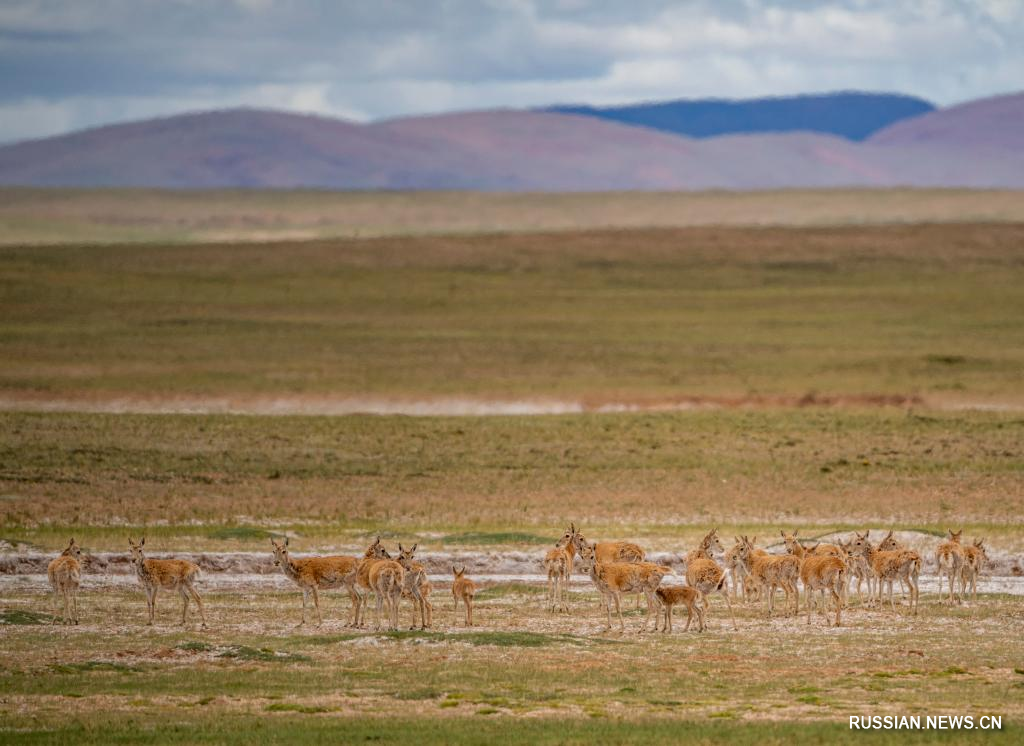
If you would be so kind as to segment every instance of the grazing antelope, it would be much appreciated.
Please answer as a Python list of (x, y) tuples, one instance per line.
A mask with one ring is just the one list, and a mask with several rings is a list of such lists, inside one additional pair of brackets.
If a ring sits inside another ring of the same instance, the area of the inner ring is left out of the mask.
[(961, 544), (962, 530), (955, 532), (947, 528), (948, 540), (944, 541), (938, 546), (935, 556), (939, 580), (939, 592), (942, 593), (943, 576), (949, 575), (949, 603), (958, 603), (962, 600), (958, 596), (954, 599), (954, 578), (960, 577), (965, 559), (964, 549)]
[(414, 560), (414, 556), (418, 543), (413, 545), (410, 549), (405, 549), (399, 542), (399, 557), (397, 561), (401, 564), (405, 571), (402, 592), (402, 598), (409, 598), (412, 602), (412, 622), (410, 629), (416, 629), (416, 618), (418, 609), (420, 620), (420, 629), (425, 629), (432, 625), (432, 604), (427, 600), (433, 588), (427, 577), (425, 568), (423, 564)]
[(461, 598), (466, 610), (466, 626), (473, 626), (473, 603), (476, 590), (476, 584), (470, 579), (465, 576), (465, 567), (458, 571), (453, 564), (452, 571), (454, 576), (452, 590), (454, 601), (453, 611), (457, 612), (458, 603)]
[(550, 612), (563, 611), (568, 612), (568, 606), (565, 600), (565, 592), (570, 576), (573, 558), (569, 548), (573, 546), (570, 538), (563, 536), (554, 548), (547, 551), (544, 560), (544, 565), (548, 580), (548, 599)]
[(309, 598), (312, 597), (317, 619), (317, 627), (323, 625), (319, 601), (319, 591), (345, 587), (352, 603), (352, 623), (354, 626), (358, 600), (354, 587), (354, 578), (352, 573), (359, 561), (355, 556), (340, 556), (314, 557), (298, 559), (292, 559), (289, 554), (289, 540), (287, 536), (281, 544), (270, 538), (274, 559), (274, 565), (280, 567), (285, 575), (299, 586), (303, 596), (302, 619), (298, 626), (305, 626)]
[(352, 586), (355, 591), (357, 603), (353, 626), (359, 627), (365, 624), (365, 610), (368, 595), (373, 592), (377, 597), (377, 606), (376, 627), (380, 628), (380, 616), (383, 605), (387, 605), (390, 619), (394, 628), (397, 628), (398, 601), (404, 579), (404, 570), (401, 565), (393, 560), (382, 545), (378, 536), (365, 552), (363, 557), (352, 570)]
[(582, 549), (578, 548), (579, 561), (582, 569), (590, 575), (592, 581), (604, 598), (607, 617), (607, 629), (611, 629), (611, 620), (609, 599), (613, 600), (620, 623), (620, 630), (625, 631), (621, 610), (621, 597), (623, 593), (643, 593), (647, 600), (648, 607), (641, 632), (646, 631), (652, 612), (655, 612), (655, 625), (657, 625), (656, 603), (654, 594), (663, 577), (671, 573), (671, 568), (647, 562), (605, 562), (598, 558), (595, 545), (585, 543)]
[(984, 547), (984, 539), (980, 539), (963, 548), (964, 554), (964, 562), (961, 569), (960, 584), (961, 597), (965, 597), (967, 586), (971, 587), (972, 603), (977, 601), (977, 580), (989, 558)]
[(63, 598), (63, 613), (61, 617), (62, 623), (69, 623), (79, 624), (79, 617), (77, 603), (77, 597), (80, 583), (82, 550), (72, 537), (67, 548), (57, 557), (48, 563), (48, 578), (54, 593), (54, 611), (53, 623), (57, 623), (57, 611), (60, 607), (60, 602)]
[(917, 553), (911, 550), (878, 551), (869, 541), (869, 531), (863, 534), (857, 533), (852, 545), (853, 551), (863, 554), (868, 561), (876, 577), (877, 589), (877, 604), (882, 605), (882, 584), (887, 584), (890, 604), (893, 614), (897, 613), (893, 598), (893, 582), (901, 577), (908, 584), (910, 608), (907, 612), (916, 615), (918, 611), (919, 593), (919, 585), (918, 581), (921, 567), (921, 558)]
[(786, 609), (787, 615), (791, 594), (794, 600), (794, 615), (799, 613), (799, 594), (797, 588), (797, 580), (799, 576), (799, 560), (793, 555), (784, 555), (756, 554), (753, 544), (746, 536), (741, 536), (742, 542), (739, 551), (740, 559), (753, 579), (761, 588), (762, 594), (766, 594), (767, 616), (771, 617), (774, 610), (774, 597), (776, 588), (782, 587), (786, 596)]
[(717, 535), (717, 528), (707, 534), (699, 547), (687, 554), (686, 580), (688, 585), (696, 589), (701, 595), (704, 602), (706, 612), (708, 604), (708, 596), (713, 593), (719, 593), (725, 598), (733, 622), (734, 630), (738, 629), (728, 592), (725, 586), (725, 573), (712, 557), (712, 550), (723, 551), (723, 547)]
[[(618, 542), (596, 542), (592, 546), (596, 547), (596, 558), (602, 562), (644, 562), (646, 554), (636, 543), (620, 541)], [(582, 533), (576, 530), (574, 524), (571, 528), (573, 533), (571, 538), (577, 555), (588, 543)], [(640, 609), (640, 595), (637, 595), (637, 609)]]
[(697, 589), (687, 586), (659, 586), (655, 593), (664, 613), (664, 625), (660, 631), (672, 633), (672, 614), (674, 605), (685, 604), (687, 608), (687, 620), (684, 632), (689, 630), (694, 612), (696, 611), (698, 622), (698, 632), (706, 631), (704, 600)]
[(199, 574), (199, 566), (187, 560), (163, 559), (146, 559), (143, 552), (145, 541), (144, 536), (137, 545), (129, 538), (131, 561), (135, 566), (137, 575), (146, 592), (148, 611), (148, 625), (154, 625), (156, 601), (158, 590), (162, 588), (177, 590), (181, 596), (183, 601), (181, 625), (185, 624), (190, 597), (196, 602), (202, 622), (202, 628), (206, 627), (205, 616), (202, 601), (194, 586), (194, 582)]

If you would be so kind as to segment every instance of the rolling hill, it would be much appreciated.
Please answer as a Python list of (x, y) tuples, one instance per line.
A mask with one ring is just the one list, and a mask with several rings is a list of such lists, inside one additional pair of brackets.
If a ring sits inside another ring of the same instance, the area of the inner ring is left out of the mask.
[(742, 100), (682, 100), (607, 107), (575, 106), (548, 107), (549, 111), (585, 115), (622, 123), (642, 126), (697, 138), (706, 138), (729, 134), (804, 131), (836, 135), (854, 141), (863, 140), (877, 130), (909, 117), (914, 117), (934, 110), (934, 105), (922, 99), (903, 95), (843, 92), (837, 93)]
[(0, 185), (37, 186), (208, 188), (279, 188), (550, 191), (745, 189), (859, 186), (1024, 187), (1024, 150), (1016, 123), (1024, 120), (1024, 97), (1020, 94), (939, 110), (892, 125), (864, 142), (816, 132), (737, 134), (697, 139), (583, 115), (552, 112), (498, 110), (413, 117), (363, 124), (324, 117), (262, 110), (240, 109), (190, 114), (102, 127), (72, 134), (0, 147)]

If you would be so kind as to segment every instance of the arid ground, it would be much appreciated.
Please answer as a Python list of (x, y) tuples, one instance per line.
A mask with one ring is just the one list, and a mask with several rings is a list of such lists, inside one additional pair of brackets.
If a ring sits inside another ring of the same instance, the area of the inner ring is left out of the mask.
[[(954, 732), (956, 739), (1017, 743), (1024, 709), (1024, 234), (1018, 193), (868, 192), (558, 197), (437, 195), (217, 194), (209, 198), (148, 192), (18, 192), (0, 210), (4, 225), (22, 227), (0, 247), (0, 736), (3, 743), (317, 743), (321, 742), (444, 743), (927, 742), (936, 732), (849, 731), (849, 715), (1003, 715), (1002, 732)], [(855, 593), (838, 629), (817, 617), (767, 619), (754, 603), (737, 604), (734, 632), (722, 597), (712, 598), (708, 633), (685, 632), (677, 610), (674, 635), (636, 633), (644, 617), (627, 601), (626, 633), (606, 632), (597, 595), (584, 575), (575, 576), (568, 615), (546, 611), (540, 558), (572, 520), (591, 538), (633, 540), (680, 574), (681, 556), (715, 525), (727, 542), (742, 532), (776, 552), (780, 528), (815, 539), (894, 529), (926, 558), (920, 615), (864, 607)], [(324, 626), (297, 629), (302, 597), (270, 563), (270, 537), (288, 536), (295, 554), (358, 552), (379, 534), (389, 547), (416, 542), (434, 580), (435, 626), (426, 632), (351, 630), (344, 593), (324, 593)], [(198, 560), (210, 628), (176, 626), (181, 602), (173, 591), (162, 594), (156, 627), (145, 627), (145, 602), (125, 563), (128, 536), (146, 536), (151, 556)], [(952, 606), (940, 602), (932, 552), (949, 526), (986, 541), (991, 558), (976, 600)], [(44, 565), (73, 535), (86, 549), (79, 626), (53, 625)], [(466, 564), (482, 585), (473, 629), (453, 614), (448, 577), (450, 562)], [(341, 203), (361, 204), (359, 220), (333, 216)]]

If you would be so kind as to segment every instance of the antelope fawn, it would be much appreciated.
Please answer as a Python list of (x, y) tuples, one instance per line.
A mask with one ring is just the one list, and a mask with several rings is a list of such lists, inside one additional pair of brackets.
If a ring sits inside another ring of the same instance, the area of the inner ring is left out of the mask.
[(458, 603), (461, 598), (466, 610), (466, 626), (473, 626), (473, 603), (476, 591), (476, 584), (470, 579), (465, 576), (465, 566), (459, 571), (454, 565), (452, 566), (453, 578), (452, 593), (454, 600), (453, 612), (457, 613)]
[(571, 539), (567, 540), (564, 535), (554, 547), (547, 551), (544, 560), (544, 565), (548, 581), (548, 600), (550, 612), (563, 611), (568, 612), (568, 606), (565, 600), (565, 589), (569, 581), (572, 563), (569, 547), (573, 546)]
[(358, 558), (350, 556), (334, 556), (294, 559), (289, 556), (289, 540), (287, 536), (281, 544), (270, 538), (274, 559), (274, 565), (280, 567), (285, 575), (299, 587), (303, 594), (302, 619), (298, 626), (304, 626), (306, 622), (308, 600), (312, 597), (317, 619), (317, 626), (322, 626), (322, 618), (319, 600), (319, 591), (346, 587), (352, 604), (352, 624), (354, 624), (357, 601), (352, 572), (358, 563)]
[(129, 538), (131, 561), (135, 566), (137, 575), (146, 592), (148, 611), (148, 625), (153, 625), (154, 621), (157, 595), (160, 588), (164, 588), (178, 591), (183, 601), (181, 625), (185, 624), (190, 597), (196, 602), (202, 622), (202, 628), (206, 627), (205, 616), (202, 601), (194, 586), (194, 582), (199, 574), (199, 567), (194, 563), (186, 560), (164, 559), (146, 559), (143, 550), (145, 539), (144, 536), (137, 545)]
[(908, 613), (917, 615), (919, 598), (919, 585), (918, 581), (921, 567), (921, 557), (912, 550), (878, 551), (869, 540), (869, 531), (862, 534), (858, 532), (852, 544), (853, 550), (864, 555), (875, 574), (877, 587), (877, 601), (880, 606), (882, 602), (882, 585), (887, 583), (890, 605), (893, 615), (897, 613), (893, 598), (893, 582), (902, 577), (908, 585), (910, 606)]
[(382, 606), (386, 604), (392, 626), (397, 629), (398, 602), (404, 580), (404, 570), (400, 564), (392, 560), (382, 545), (379, 535), (365, 552), (363, 557), (352, 570), (352, 586), (355, 591), (357, 601), (354, 626), (359, 627), (365, 623), (365, 608), (367, 604), (367, 598), (371, 592), (376, 595), (377, 606), (376, 625), (379, 630)]
[(961, 569), (960, 582), (960, 597), (965, 597), (968, 584), (971, 588), (972, 602), (977, 602), (977, 579), (988, 560), (987, 552), (984, 547), (984, 539), (974, 541), (972, 545), (964, 546), (964, 562)]
[[(671, 568), (647, 562), (604, 562), (598, 558), (595, 545), (585, 544), (582, 549), (578, 549), (580, 567), (590, 575), (592, 581), (604, 598), (607, 617), (607, 629), (611, 629), (610, 599), (614, 601), (621, 631), (625, 631), (621, 610), (621, 597), (623, 593), (643, 593), (647, 600), (648, 608), (641, 631), (645, 632), (656, 603), (654, 594), (663, 577), (671, 573)], [(655, 626), (658, 621), (655, 615)]]
[(713, 593), (719, 593), (725, 598), (733, 622), (734, 630), (738, 629), (728, 592), (725, 586), (725, 573), (712, 556), (712, 551), (725, 551), (717, 535), (717, 529), (713, 529), (704, 538), (700, 546), (686, 555), (687, 566), (686, 571), (686, 581), (688, 585), (696, 589), (701, 595), (705, 605), (705, 613), (709, 607), (708, 596)]
[(753, 544), (746, 536), (741, 536), (742, 542), (739, 551), (740, 559), (753, 579), (761, 588), (761, 593), (766, 596), (767, 616), (771, 617), (774, 611), (774, 598), (776, 588), (781, 587), (785, 593), (787, 614), (791, 595), (794, 600), (794, 615), (799, 613), (799, 594), (797, 588), (797, 580), (799, 576), (799, 560), (793, 555), (784, 555), (756, 554)]
[(660, 631), (672, 633), (672, 614), (674, 605), (685, 604), (687, 608), (687, 620), (684, 632), (689, 630), (694, 612), (696, 611), (698, 622), (698, 632), (706, 631), (704, 601), (700, 593), (697, 589), (687, 586), (659, 586), (655, 593), (664, 614), (664, 625)]
[(425, 568), (423, 564), (414, 560), (414, 556), (418, 543), (407, 550), (399, 542), (399, 557), (397, 561), (401, 564), (405, 571), (402, 593), (402, 597), (411, 599), (412, 605), (412, 621), (410, 629), (416, 629), (416, 618), (418, 609), (420, 620), (420, 629), (425, 629), (432, 625), (432, 604), (427, 600), (433, 589), (427, 577)]
[(67, 548), (57, 557), (49, 562), (47, 570), (48, 578), (54, 593), (54, 611), (53, 623), (57, 623), (57, 611), (60, 607), (60, 602), (63, 598), (63, 613), (60, 620), (65, 624), (70, 623), (79, 624), (79, 617), (77, 603), (77, 597), (80, 583), (82, 550), (72, 537)]
[(947, 528), (948, 538), (938, 546), (935, 556), (939, 581), (939, 591), (941, 596), (942, 591), (943, 577), (948, 575), (949, 583), (949, 593), (948, 600), (950, 604), (962, 601), (959, 597), (954, 598), (954, 579), (960, 576), (965, 559), (964, 549), (961, 544), (962, 530), (955, 532)]

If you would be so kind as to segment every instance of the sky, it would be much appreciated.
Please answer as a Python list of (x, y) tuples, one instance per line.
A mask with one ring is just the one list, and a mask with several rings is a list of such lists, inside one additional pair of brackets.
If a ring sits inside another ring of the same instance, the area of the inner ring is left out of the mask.
[(941, 105), (1024, 89), (1024, 0), (677, 0), (145, 0), (0, 0), (0, 142), (47, 136), (101, 124), (205, 109), (251, 106), (325, 114), (360, 121), (439, 111), (577, 103), (604, 104), (700, 97), (740, 98), (845, 90), (899, 92), (917, 95)]

